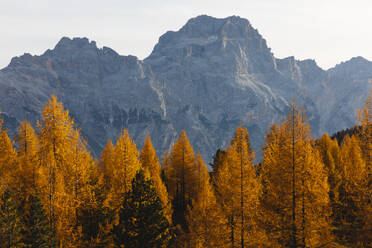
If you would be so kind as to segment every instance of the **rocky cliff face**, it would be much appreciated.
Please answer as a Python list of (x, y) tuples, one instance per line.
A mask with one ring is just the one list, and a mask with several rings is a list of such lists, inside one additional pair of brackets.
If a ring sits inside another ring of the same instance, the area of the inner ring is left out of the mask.
[(313, 128), (314, 135), (334, 131), (355, 125), (355, 109), (361, 107), (368, 94), (369, 84), (367, 79), (372, 78), (372, 63), (360, 57), (354, 58), (327, 71), (321, 70), (313, 60), (299, 61), (292, 57), (279, 60), (273, 56), (265, 41), (247, 20), (235, 16), (222, 19), (205, 16), (199, 16), (188, 21), (186, 25), (176, 32), (168, 32), (162, 36), (149, 57), (142, 61), (132, 56), (121, 56), (107, 46), (100, 49), (86, 38), (62, 38), (53, 50), (47, 50), (42, 56), (33, 56), (26, 54), (20, 57), (13, 58), (9, 66), (0, 71), (0, 106), (6, 124), (9, 128), (11, 135), (15, 133), (18, 123), (26, 118), (34, 124), (40, 117), (42, 107), (51, 94), (56, 94), (68, 109), (82, 131), (94, 153), (97, 157), (109, 138), (115, 140), (124, 126), (128, 129), (138, 145), (142, 145), (145, 135), (149, 132), (159, 155), (168, 149), (182, 129), (186, 130), (195, 149), (201, 151), (206, 161), (210, 161), (217, 148), (226, 146), (233, 134), (234, 129), (240, 124), (248, 128), (255, 149), (259, 152), (268, 126), (285, 118), (292, 97), (296, 96), (299, 103), (304, 105)]

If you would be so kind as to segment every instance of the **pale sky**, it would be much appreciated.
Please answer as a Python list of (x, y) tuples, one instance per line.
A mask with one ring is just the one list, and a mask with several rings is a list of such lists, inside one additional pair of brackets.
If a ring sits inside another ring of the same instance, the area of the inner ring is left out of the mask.
[(39, 55), (48, 49), (52, 49), (62, 36), (73, 37), (86, 37), (97, 42), (98, 47), (106, 46), (113, 49), (122, 55), (134, 55), (142, 59), (148, 56), (161, 35), (169, 30), (179, 30), (190, 18), (203, 14), (221, 18), (234, 15), (248, 19), (253, 26), (263, 35), (272, 51), (277, 58), (294, 56), (298, 59), (314, 59), (323, 69), (327, 69), (356, 56), (362, 56), (372, 61), (372, 0), (216, 0), (35, 0), (0, 0), (0, 68), (7, 66), (12, 57), (28, 53)]

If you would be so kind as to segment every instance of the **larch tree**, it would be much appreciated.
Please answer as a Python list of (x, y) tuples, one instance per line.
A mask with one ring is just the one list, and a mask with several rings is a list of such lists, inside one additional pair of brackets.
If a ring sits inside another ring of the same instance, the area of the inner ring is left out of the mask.
[(195, 248), (208, 247), (225, 247), (228, 243), (224, 235), (225, 231), (224, 229), (226, 225), (226, 219), (218, 203), (217, 203), (213, 188), (210, 181), (210, 176), (207, 167), (202, 158), (200, 153), (198, 152), (196, 158), (198, 182), (197, 183), (197, 196), (192, 205), (189, 207), (186, 218), (189, 229), (189, 234), (190, 246)]
[(171, 220), (172, 213), (171, 204), (168, 198), (168, 193), (163, 181), (161, 177), (161, 167), (155, 150), (152, 144), (150, 136), (147, 135), (140, 155), (140, 160), (141, 164), (144, 169), (149, 171), (151, 179), (159, 197), (163, 205), (165, 213), (164, 213), (170, 223), (171, 223), (172, 219)]
[(358, 115), (359, 125), (361, 126), (360, 145), (360, 146), (362, 150), (363, 157), (366, 162), (368, 177), (369, 185), (369, 189), (371, 193), (372, 181), (372, 88), (368, 97), (362, 109), (357, 111)]
[(253, 165), (254, 153), (250, 146), (248, 131), (240, 126), (236, 130), (230, 146), (227, 148), (225, 157), (217, 172), (214, 176), (214, 184), (216, 188), (216, 192), (217, 198), (220, 203), (228, 221), (227, 229), (231, 247), (244, 247), (265, 246), (269, 245), (265, 232), (260, 226), (258, 220), (260, 213), (260, 207), (261, 186), (260, 181), (256, 174), (256, 170)]
[(339, 227), (339, 222), (341, 218), (341, 208), (339, 196), (340, 188), (342, 184), (342, 177), (341, 156), (341, 152), (337, 140), (333, 140), (325, 133), (320, 139), (316, 141), (316, 147), (320, 154), (322, 160), (325, 166), (328, 178), (328, 183), (330, 188), (329, 193), (330, 202), (332, 210), (331, 221), (333, 233), (336, 234)]
[[(140, 168), (139, 153), (133, 140), (131, 139), (127, 129), (123, 129), (120, 136), (117, 140), (113, 155), (114, 155), (113, 163), (114, 163), (112, 168), (106, 167), (104, 168), (108, 170), (103, 173), (110, 178), (111, 185), (108, 193), (107, 200), (107, 206), (111, 209), (117, 213), (121, 207), (124, 197), (125, 193), (131, 189), (131, 182)], [(116, 221), (118, 220), (116, 217)]]
[(268, 236), (283, 246), (290, 247), (332, 247), (334, 243), (329, 220), (331, 213), (327, 172), (317, 149), (312, 146), (310, 128), (302, 112), (292, 103), (291, 110), (286, 121), (281, 124), (281, 126), (273, 125), (268, 133), (266, 137), (266, 144), (264, 148), (264, 156), (261, 169), (261, 174), (263, 185), (263, 190), (262, 205), (265, 211), (265, 224)]
[(103, 176), (104, 182), (104, 186), (107, 190), (111, 188), (111, 178), (113, 174), (114, 166), (114, 152), (115, 148), (111, 140), (108, 140), (103, 150), (102, 151), (99, 163), (99, 170), (100, 172)]
[(30, 124), (25, 120), (19, 125), (18, 131), (18, 135), (16, 136), (18, 159), (17, 173), (16, 182), (14, 186), (14, 190), (18, 196), (17, 201), (22, 208), (22, 212), (27, 212), (28, 205), (28, 196), (36, 194), (42, 179), (40, 176), (39, 146), (38, 138), (34, 130)]
[(180, 225), (185, 232), (187, 232), (187, 227), (185, 219), (187, 208), (192, 202), (192, 201), (196, 196), (196, 186), (197, 178), (196, 174), (195, 155), (185, 131), (183, 130), (171, 150), (169, 162), (169, 165), (165, 167), (166, 182), (168, 187), (169, 197), (173, 204), (173, 221), (175, 225)]
[(2, 195), (6, 188), (12, 186), (14, 182), (13, 182), (15, 174), (17, 154), (13, 146), (13, 142), (10, 139), (8, 135), (7, 130), (2, 127), (3, 122), (4, 121), (0, 120), (0, 195), (1, 193)]
[(369, 247), (372, 243), (372, 238), (371, 221), (370, 216), (372, 215), (371, 206), (371, 200), (370, 189), (368, 185), (368, 175), (366, 162), (364, 161), (362, 151), (359, 145), (361, 143), (355, 135), (351, 137), (345, 137), (341, 149), (342, 183), (340, 187), (340, 193), (339, 200), (341, 204), (341, 217), (337, 231), (337, 235), (341, 242), (350, 247)]
[(40, 195), (42, 203), (46, 207), (49, 220), (50, 228), (56, 231), (57, 239), (60, 246), (64, 246), (75, 247), (79, 245), (81, 234), (81, 228), (78, 223), (77, 210), (82, 200), (83, 194), (81, 193), (86, 193), (84, 188), (87, 184), (89, 168), (91, 165), (91, 158), (85, 146), (80, 137), (79, 131), (74, 128), (74, 122), (69, 115), (68, 110), (65, 110), (61, 102), (58, 101), (56, 96), (52, 96), (44, 107), (42, 113), (42, 121), (38, 124), (40, 148), (39, 155), (43, 175), (46, 179), (43, 186), (40, 189)]
[(44, 206), (46, 206), (51, 230), (56, 230), (59, 215), (55, 214), (59, 205), (57, 201), (57, 195), (59, 194), (59, 199), (64, 198), (60, 196), (65, 195), (64, 189), (63, 174), (59, 171), (64, 169), (70, 158), (70, 152), (73, 141), (73, 121), (70, 117), (68, 111), (64, 109), (63, 105), (58, 101), (56, 96), (52, 96), (44, 107), (42, 113), (42, 122), (38, 124), (39, 131), (40, 149), (39, 155), (44, 177), (47, 178), (46, 183), (41, 189), (41, 199)]

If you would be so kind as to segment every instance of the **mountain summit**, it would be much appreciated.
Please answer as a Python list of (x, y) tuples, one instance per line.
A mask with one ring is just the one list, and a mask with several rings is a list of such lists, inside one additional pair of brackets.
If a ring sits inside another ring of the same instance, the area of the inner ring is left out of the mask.
[(40, 56), (25, 55), (13, 58), (9, 66), (0, 71), (0, 105), (6, 125), (14, 136), (19, 123), (26, 118), (34, 124), (40, 117), (42, 108), (51, 94), (56, 94), (73, 116), (97, 157), (108, 139), (116, 140), (122, 128), (126, 126), (138, 145), (142, 144), (147, 132), (151, 135), (155, 147), (160, 155), (173, 143), (181, 130), (185, 129), (195, 149), (200, 150), (205, 160), (209, 162), (217, 148), (226, 146), (233, 134), (234, 129), (240, 124), (248, 128), (254, 148), (258, 151), (263, 143), (264, 136), (270, 124), (285, 119), (291, 99), (295, 96), (300, 104), (304, 105), (315, 136), (324, 132), (329, 133), (355, 125), (355, 110), (362, 106), (370, 86), (367, 79), (372, 78), (372, 62), (359, 57), (352, 59), (326, 71), (317, 66), (314, 60), (299, 61), (292, 57), (280, 59), (274, 57), (264, 39), (248, 20), (235, 16), (220, 19), (204, 15), (190, 19), (179, 31), (169, 31), (160, 37), (150, 56), (142, 61), (133, 56), (121, 56), (108, 47), (97, 48), (96, 43), (85, 38), (62, 38), (53, 50), (48, 50)]

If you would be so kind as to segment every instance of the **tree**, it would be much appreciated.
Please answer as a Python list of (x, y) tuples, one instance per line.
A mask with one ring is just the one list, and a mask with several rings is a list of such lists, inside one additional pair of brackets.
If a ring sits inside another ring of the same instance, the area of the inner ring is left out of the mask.
[(276, 240), (280, 245), (290, 247), (318, 247), (323, 246), (328, 247), (334, 244), (329, 221), (329, 217), (331, 213), (327, 173), (318, 151), (312, 145), (310, 132), (310, 128), (303, 113), (292, 103), (291, 110), (286, 121), (279, 126), (275, 125), (272, 126), (266, 137), (266, 144), (264, 148), (264, 156), (261, 169), (263, 189), (262, 205), (265, 211), (265, 226), (270, 239)]
[(368, 175), (369, 187), (371, 187), (372, 185), (372, 130), (372, 88), (368, 97), (365, 103), (365, 104), (361, 110), (358, 110), (358, 114), (359, 124), (361, 125), (360, 146), (362, 150), (363, 157), (367, 164), (366, 164), (368, 171), (367, 170)]
[(39, 198), (37, 194), (35, 195), (30, 195), (29, 198), (30, 204), (30, 208), (23, 220), (25, 228), (23, 239), (24, 243), (25, 243), (25, 247), (34, 248), (47, 248), (56, 247), (55, 238), (55, 234), (50, 227), (48, 218)]
[(165, 210), (165, 214), (169, 222), (172, 222), (171, 218), (172, 212), (171, 207), (171, 203), (169, 202), (167, 190), (161, 178), (161, 167), (154, 148), (152, 144), (150, 136), (147, 135), (140, 155), (140, 160), (141, 164), (144, 169), (149, 171), (151, 179), (159, 197)]
[(2, 120), (0, 120), (0, 194), (4, 194), (3, 193), (6, 189), (7, 188), (13, 185), (14, 177), (16, 166), (16, 159), (17, 155), (16, 152), (13, 147), (13, 144), (9, 137), (7, 133), (7, 130), (2, 128)]
[(111, 188), (111, 178), (113, 174), (114, 166), (114, 152), (115, 148), (111, 140), (108, 140), (102, 152), (101, 157), (99, 163), (99, 169), (102, 174), (103, 174), (104, 182), (104, 186), (107, 190)]
[[(71, 168), (65, 168), (71, 158), (70, 153), (73, 141), (73, 126), (74, 122), (70, 117), (68, 111), (64, 109), (62, 103), (58, 102), (57, 97), (53, 95), (43, 109), (42, 114), (42, 122), (38, 123), (40, 146), (40, 155), (39, 153), (42, 169), (43, 177), (47, 179), (45, 183), (41, 188), (41, 199), (44, 206), (47, 206), (47, 212), (49, 219), (50, 228), (54, 230), (59, 226), (59, 228), (70, 228), (69, 225), (65, 226), (58, 223), (61, 216), (56, 213), (59, 211), (63, 211), (59, 208), (63, 206), (57, 200), (64, 201), (66, 194), (64, 191), (64, 181), (63, 173), (59, 172), (62, 170), (68, 170)], [(63, 230), (58, 230), (58, 234), (62, 234)]]
[(17, 207), (12, 195), (9, 189), (6, 189), (2, 195), (0, 199), (0, 247), (9, 248), (14, 248), (23, 247), (22, 237), (23, 226), (17, 211)]
[(156, 191), (150, 180), (145, 179), (144, 171), (140, 170), (136, 175), (132, 182), (131, 190), (125, 193), (124, 199), (122, 202), (122, 206), (119, 212), (119, 223), (114, 227), (115, 241), (117, 246), (120, 247), (124, 246), (129, 248), (146, 247), (171, 247), (172, 233), (168, 221), (163, 212), (164, 211), (161, 200), (157, 195)]
[(173, 221), (175, 225), (180, 225), (183, 230), (187, 232), (187, 228), (185, 216), (186, 216), (187, 206), (191, 205), (192, 200), (196, 198), (196, 187), (197, 179), (194, 152), (184, 129), (180, 134), (178, 139), (175, 143), (171, 150), (169, 164), (164, 168), (165, 172), (169, 195), (170, 199), (173, 203)]
[(189, 206), (186, 218), (189, 229), (189, 238), (191, 247), (226, 247), (227, 241), (223, 234), (227, 231), (223, 229), (226, 225), (226, 221), (221, 209), (217, 202), (214, 194), (214, 190), (210, 182), (210, 178), (209, 173), (200, 153), (198, 152), (196, 159), (198, 173), (197, 193), (197, 197), (193, 202), (192, 206)]
[(39, 130), (40, 149), (39, 156), (41, 163), (43, 177), (47, 179), (40, 188), (40, 194), (43, 205), (47, 206), (50, 228), (57, 231), (57, 239), (60, 246), (68, 246), (73, 247), (78, 246), (81, 239), (81, 227), (78, 221), (78, 209), (92, 199), (89, 182), (89, 173), (94, 169), (94, 165), (89, 153), (86, 148), (86, 143), (81, 139), (79, 131), (74, 128), (74, 122), (67, 111), (54, 95), (44, 107), (42, 114), (42, 122), (38, 124)]
[(39, 146), (39, 142), (34, 130), (28, 122), (24, 120), (20, 125), (18, 129), (18, 134), (16, 137), (16, 141), (18, 146), (17, 151), (18, 155), (17, 166), (14, 180), (13, 189), (17, 197), (16, 201), (20, 207), (20, 212), (24, 212), (28, 210), (28, 196), (36, 193), (42, 179), (40, 176)]
[(343, 182), (340, 187), (340, 194), (339, 199), (341, 206), (340, 212), (339, 227), (337, 230), (337, 235), (341, 241), (349, 247), (368, 247), (372, 241), (372, 235), (370, 219), (369, 219), (372, 213), (371, 208), (371, 197), (369, 193), (370, 191), (368, 184), (368, 176), (366, 163), (363, 158), (362, 150), (359, 146), (360, 142), (356, 136), (346, 137), (341, 147), (341, 160), (342, 176)]
[(228, 222), (229, 239), (232, 247), (245, 247), (264, 246), (268, 245), (268, 241), (264, 231), (259, 225), (258, 221), (260, 205), (261, 185), (253, 165), (254, 153), (251, 148), (247, 129), (240, 126), (236, 130), (230, 146), (227, 148), (225, 157), (217, 172), (214, 176), (214, 184), (216, 188), (217, 200), (221, 203), (223, 211), (226, 215)]
[(124, 129), (121, 134), (116, 143), (114, 151), (114, 166), (110, 176), (111, 180), (110, 199), (112, 207), (117, 210), (123, 200), (124, 194), (131, 189), (131, 182), (140, 168), (139, 153), (134, 142), (129, 135), (128, 130)]

